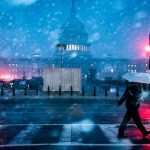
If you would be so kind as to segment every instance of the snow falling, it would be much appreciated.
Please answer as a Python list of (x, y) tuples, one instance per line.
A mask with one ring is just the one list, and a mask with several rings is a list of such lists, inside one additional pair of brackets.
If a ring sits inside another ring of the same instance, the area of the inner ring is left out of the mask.
[[(106, 0), (101, 1), (97, 0), (82, 0), (84, 1), (75, 0), (76, 12), (77, 16), (85, 25), (86, 30), (89, 36), (89, 42), (91, 42), (91, 51), (94, 57), (102, 57), (107, 54), (110, 54), (115, 57), (136, 58), (142, 58), (146, 56), (143, 50), (144, 45), (148, 43), (148, 35), (150, 31), (150, 24), (149, 26), (150, 18), (150, 4), (148, 0), (142, 1), (133, 0), (133, 1), (125, 0), (112, 0), (114, 1)], [(0, 5), (1, 5), (0, 14), (0, 49), (2, 57), (31, 57), (36, 52), (37, 48), (43, 57), (53, 57), (56, 46), (61, 25), (65, 22), (64, 21), (70, 16), (71, 0), (49, 0), (45, 1), (39, 0), (1, 0)]]

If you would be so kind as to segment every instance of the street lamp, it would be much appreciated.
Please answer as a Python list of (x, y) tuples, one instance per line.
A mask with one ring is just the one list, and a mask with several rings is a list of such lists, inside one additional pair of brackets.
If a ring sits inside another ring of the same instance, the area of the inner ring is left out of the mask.
[(67, 49), (66, 48), (66, 45), (64, 44), (57, 44), (57, 48), (61, 51), (61, 68), (63, 68), (63, 53), (62, 55), (63, 50)]
[(56, 45), (59, 50), (61, 53), (61, 82), (59, 88), (59, 92), (61, 93), (59, 93), (61, 96), (62, 86), (62, 82), (63, 82), (62, 78), (63, 72), (62, 73), (63, 63), (63, 53), (62, 55), (63, 50), (67, 49), (66, 48), (66, 45), (64, 44), (58, 44)]
[(148, 45), (145, 47), (146, 55), (147, 56), (149, 60), (148, 65), (148, 70), (150, 73), (150, 33), (149, 36), (149, 45)]

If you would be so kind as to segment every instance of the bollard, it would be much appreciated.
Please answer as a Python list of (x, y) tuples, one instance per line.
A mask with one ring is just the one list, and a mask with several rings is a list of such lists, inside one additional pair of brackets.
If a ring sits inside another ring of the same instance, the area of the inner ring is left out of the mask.
[(105, 96), (108, 96), (107, 87), (105, 85)]
[(59, 95), (62, 95), (61, 86), (59, 86)]
[(38, 95), (38, 87), (36, 85), (36, 95)]
[(94, 86), (93, 96), (96, 96), (96, 87)]
[(47, 95), (50, 95), (50, 87), (48, 85), (48, 90)]
[(13, 84), (12, 89), (12, 96), (15, 96), (15, 88)]
[(72, 97), (73, 93), (73, 87), (71, 85), (71, 89), (70, 94)]
[(119, 94), (119, 88), (117, 84), (116, 91), (116, 95), (118, 98)]
[(84, 86), (82, 86), (82, 96), (84, 96), (85, 95)]
[(1, 87), (1, 96), (5, 95), (4, 94), (3, 84)]
[(24, 95), (27, 95), (27, 87), (25, 85), (24, 91)]

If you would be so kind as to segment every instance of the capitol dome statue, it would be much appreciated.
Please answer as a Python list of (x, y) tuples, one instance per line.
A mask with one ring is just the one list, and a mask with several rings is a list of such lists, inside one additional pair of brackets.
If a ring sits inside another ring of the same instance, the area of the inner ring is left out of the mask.
[(60, 56), (61, 54), (62, 49), (63, 51), (63, 57), (68, 58), (91, 58), (92, 56), (90, 52), (90, 44), (88, 41), (88, 35), (86, 31), (83, 23), (78, 19), (76, 15), (76, 11), (74, 3), (74, 0), (72, 0), (71, 13), (68, 19), (62, 24), (60, 33), (59, 34), (58, 43), (56, 48), (55, 57), (56, 58)]

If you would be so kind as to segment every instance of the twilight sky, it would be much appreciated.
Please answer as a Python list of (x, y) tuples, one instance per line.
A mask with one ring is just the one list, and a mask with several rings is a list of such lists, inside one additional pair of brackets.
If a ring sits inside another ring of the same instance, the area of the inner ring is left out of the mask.
[[(94, 57), (102, 57), (110, 53), (113, 57), (136, 58), (141, 58), (145, 57), (145, 53), (144, 48), (147, 43), (148, 45), (148, 36), (150, 33), (150, 0), (75, 0), (76, 11), (79, 18), (84, 24), (87, 31), (89, 35), (89, 40), (92, 44), (91, 51)], [(65, 20), (70, 16), (71, 0), (0, 0), (0, 56), (5, 57), (31, 57), (35, 53), (40, 53), (44, 57), (52, 57), (54, 53), (57, 42), (60, 27)]]

